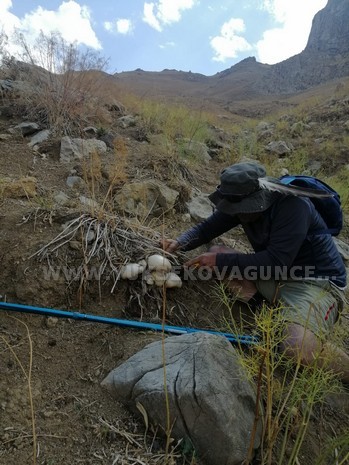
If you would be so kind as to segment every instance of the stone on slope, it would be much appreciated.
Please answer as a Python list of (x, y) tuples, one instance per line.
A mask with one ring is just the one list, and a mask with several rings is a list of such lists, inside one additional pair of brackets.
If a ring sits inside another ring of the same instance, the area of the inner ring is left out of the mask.
[[(224, 337), (199, 332), (180, 336), (169, 337), (165, 340), (166, 380), (171, 426), (171, 437), (190, 441), (202, 463), (208, 465), (240, 465), (246, 457), (250, 442), (251, 432), (253, 428), (256, 398), (254, 391), (241, 365), (238, 353)], [(164, 383), (164, 373), (161, 340), (147, 346), (113, 371), (101, 383), (117, 400), (127, 405), (132, 411), (137, 412), (137, 403), (141, 404), (147, 412), (150, 422), (166, 431), (166, 405)], [(260, 442), (260, 429), (258, 426), (254, 445), (256, 449)]]

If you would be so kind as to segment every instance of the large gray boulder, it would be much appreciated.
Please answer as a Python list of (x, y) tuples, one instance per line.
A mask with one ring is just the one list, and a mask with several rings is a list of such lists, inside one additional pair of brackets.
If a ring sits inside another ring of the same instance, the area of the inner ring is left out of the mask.
[[(166, 383), (168, 396), (171, 430), (171, 437), (178, 439), (183, 438), (191, 443), (202, 463), (208, 465), (241, 465), (247, 454), (254, 422), (256, 400), (254, 391), (241, 365), (238, 353), (224, 337), (201, 332), (179, 336), (169, 337), (165, 340)], [(122, 402), (137, 414), (136, 404), (140, 403), (146, 411), (150, 422), (166, 431), (166, 401), (164, 383), (164, 362), (162, 356), (162, 342), (158, 341), (149, 345), (114, 370), (101, 383), (117, 400)], [(256, 449), (260, 442), (260, 429), (258, 427), (254, 445)]]
[(107, 148), (106, 144), (102, 141), (95, 139), (89, 139), (71, 138), (68, 136), (64, 136), (61, 140), (60, 157), (61, 162), (69, 162), (83, 159), (95, 153), (102, 154), (106, 152)]
[(160, 181), (148, 180), (147, 181), (125, 184), (120, 191), (114, 198), (118, 209), (130, 214), (142, 217), (150, 215), (154, 215), (155, 216), (172, 211), (179, 196), (179, 192), (170, 188)]
[(293, 148), (290, 143), (288, 144), (284, 141), (273, 141), (271, 142), (265, 146), (265, 149), (270, 152), (275, 153), (280, 156), (290, 153)]

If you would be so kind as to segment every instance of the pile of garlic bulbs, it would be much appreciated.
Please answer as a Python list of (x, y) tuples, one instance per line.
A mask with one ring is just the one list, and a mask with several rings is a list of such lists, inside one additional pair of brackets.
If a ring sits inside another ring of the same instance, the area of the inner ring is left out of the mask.
[(148, 256), (147, 261), (143, 260), (138, 263), (130, 263), (122, 267), (120, 275), (122, 279), (134, 280), (145, 271), (144, 276), (145, 282), (149, 285), (154, 285), (162, 288), (163, 284), (167, 288), (180, 288), (182, 285), (182, 279), (175, 273), (171, 272), (172, 266), (170, 261), (165, 257), (158, 254)]

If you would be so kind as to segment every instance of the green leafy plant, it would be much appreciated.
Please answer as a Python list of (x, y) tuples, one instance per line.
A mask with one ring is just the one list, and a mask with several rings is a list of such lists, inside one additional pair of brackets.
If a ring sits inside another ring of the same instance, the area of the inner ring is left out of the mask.
[[(265, 304), (255, 315), (253, 323), (254, 331), (258, 333), (259, 341), (251, 351), (246, 351), (244, 347), (238, 345), (241, 363), (251, 380), (255, 380), (257, 388), (257, 401), (259, 405), (258, 416), (262, 417), (263, 429), (259, 461), (263, 465), (297, 465), (306, 436), (314, 407), (322, 402), (329, 393), (339, 391), (337, 377), (315, 358), (312, 366), (303, 366), (300, 357), (296, 360), (290, 360), (278, 349), (284, 338), (283, 328), (284, 324), (281, 312), (282, 307), (271, 307)], [(236, 320), (236, 301), (231, 295), (226, 286), (222, 282), (216, 290), (216, 296), (228, 312), (228, 316), (224, 317), (222, 328), (227, 329), (231, 332), (246, 332), (246, 321), (240, 311), (240, 318)], [(251, 464), (253, 446), (252, 446), (244, 464)], [(255, 441), (252, 433), (251, 444)]]

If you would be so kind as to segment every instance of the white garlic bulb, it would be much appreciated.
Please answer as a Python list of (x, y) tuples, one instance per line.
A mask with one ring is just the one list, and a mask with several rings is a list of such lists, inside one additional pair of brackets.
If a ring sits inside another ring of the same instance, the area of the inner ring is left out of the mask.
[(145, 276), (144, 274), (144, 279), (146, 283), (146, 284), (150, 285), (154, 285), (154, 279), (152, 275), (149, 271), (146, 271)]
[(163, 286), (167, 279), (168, 274), (166, 272), (162, 271), (154, 271), (151, 273), (153, 280), (154, 284), (159, 287)]
[(181, 288), (182, 286), (182, 281), (180, 277), (177, 274), (173, 273), (169, 273), (165, 282), (165, 287), (168, 288)]
[(123, 266), (122, 266), (121, 270), (120, 275), (122, 279), (126, 279), (133, 280), (137, 278), (139, 274), (143, 272), (143, 269), (141, 265), (137, 263), (130, 263)]
[(169, 272), (170, 271), (172, 266), (169, 260), (161, 255), (157, 254), (148, 257), (147, 264), (150, 271), (154, 271), (154, 270), (158, 271)]
[(146, 269), (147, 265), (147, 264), (146, 260), (142, 259), (144, 260), (140, 260), (138, 263), (138, 264), (141, 268), (142, 269), (141, 272), (142, 272)]

